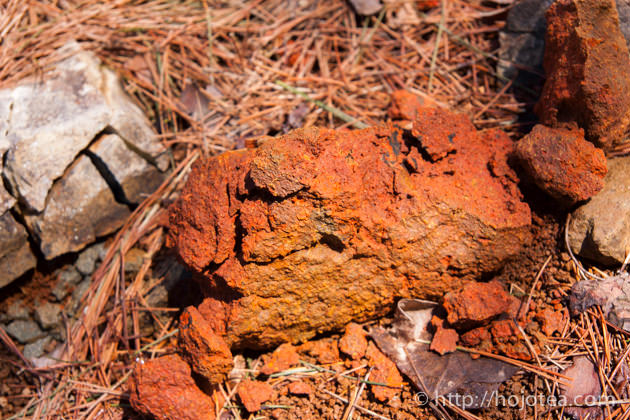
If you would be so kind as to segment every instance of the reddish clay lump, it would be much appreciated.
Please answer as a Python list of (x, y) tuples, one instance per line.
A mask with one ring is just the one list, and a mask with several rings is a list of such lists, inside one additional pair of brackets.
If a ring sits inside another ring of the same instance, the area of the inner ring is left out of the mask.
[(145, 362), (137, 364), (130, 378), (129, 385), (130, 402), (134, 410), (146, 415), (151, 415), (158, 420), (215, 420), (215, 409), (212, 399), (201, 391), (197, 386), (191, 375), (191, 370), (187, 363), (176, 355), (169, 355)]
[(237, 393), (246, 410), (251, 413), (259, 411), (262, 407), (262, 404), (272, 399), (275, 394), (271, 385), (265, 382), (249, 380), (243, 380), (238, 386)]
[(363, 328), (363, 327), (355, 323), (351, 323), (346, 326), (345, 334), (344, 334), (339, 341), (339, 350), (350, 357), (351, 359), (356, 360), (361, 359), (365, 354), (368, 344), (366, 337), (367, 334)]
[(435, 351), (441, 355), (452, 352), (456, 350), (456, 345), (459, 338), (457, 332), (453, 329), (446, 328), (439, 326), (433, 336), (430, 346), (430, 350)]
[(269, 375), (283, 371), (284, 371), (298, 364), (299, 362), (299, 356), (295, 347), (285, 343), (278, 347), (270, 356), (263, 359), (264, 363), (260, 371), (262, 374)]
[(466, 117), (436, 109), (420, 108), (410, 133), (391, 124), (360, 130), (301, 129), (264, 143), (257, 149), (228, 152), (196, 163), (178, 202), (171, 208), (169, 241), (184, 262), (194, 272), (208, 298), (204, 305), (213, 309), (203, 312), (209, 323), (215, 326), (230, 348), (268, 348), (283, 342), (301, 342), (321, 332), (341, 329), (351, 321), (362, 322), (385, 315), (399, 297), (436, 298), (481, 274), (499, 269), (505, 259), (518, 253), (529, 237), (530, 212), (517, 187), (518, 178), (506, 162), (513, 145), (505, 134), (494, 129), (479, 134)]
[(603, 152), (584, 139), (582, 129), (553, 128), (537, 125), (532, 131), (518, 142), (516, 148), (516, 153), (526, 171), (531, 175), (538, 186), (543, 190), (563, 204), (569, 206), (581, 201), (589, 199), (603, 188), (604, 184), (603, 180), (607, 172), (606, 158)]
[(373, 368), (369, 378), (370, 382), (384, 384), (387, 386), (379, 385), (372, 385), (371, 389), (375, 398), (380, 401), (388, 401), (395, 397), (400, 392), (403, 383), (403, 379), (394, 362), (386, 356), (370, 341), (366, 354), (368, 361), (368, 365)]
[(444, 298), (444, 307), (447, 313), (447, 317), (448, 323), (458, 328), (469, 328), (483, 325), (509, 310), (513, 303), (513, 299), (504, 289), (500, 283), (494, 281), (487, 283), (482, 283), (472, 282), (467, 284), (459, 291), (447, 294)]
[(545, 125), (554, 126), (574, 121), (586, 131), (586, 139), (605, 149), (609, 149), (624, 140), (624, 134), (630, 124), (630, 77), (627, 70), (630, 66), (630, 57), (625, 40), (619, 28), (619, 18), (614, 0), (557, 0), (549, 8), (546, 15), (547, 31), (544, 66), (547, 77), (536, 111)]

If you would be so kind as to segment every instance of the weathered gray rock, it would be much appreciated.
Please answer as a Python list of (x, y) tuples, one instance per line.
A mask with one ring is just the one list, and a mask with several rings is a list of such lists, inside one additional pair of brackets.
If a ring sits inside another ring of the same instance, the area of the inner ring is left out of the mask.
[(11, 213), (7, 210), (0, 218), (0, 287), (7, 285), (13, 280), (32, 268), (36, 266), (36, 258), (31, 250), (27, 233), (24, 227), (15, 220)]
[(84, 275), (88, 275), (92, 274), (96, 266), (97, 261), (99, 257), (99, 250), (96, 246), (92, 246), (87, 248), (80, 253), (74, 265), (80, 274)]
[(33, 341), (45, 335), (34, 320), (16, 320), (9, 324), (6, 328), (6, 332), (12, 337), (20, 343), (25, 344)]
[(48, 336), (39, 339), (32, 343), (25, 345), (23, 352), (23, 354), (27, 359), (31, 359), (41, 357), (44, 353), (46, 346), (51, 342), (52, 338)]
[[(93, 53), (82, 51), (78, 43), (70, 43), (59, 53), (69, 57), (37, 77), (23, 81), (17, 86), (0, 91), (0, 239), (0, 288), (35, 265), (36, 259), (31, 251), (26, 231), (20, 224), (24, 218), (29, 231), (45, 258), (51, 259), (68, 252), (79, 251), (99, 236), (110, 233), (122, 225), (132, 206), (154, 191), (164, 178), (161, 173), (169, 165), (165, 150), (141, 110), (124, 91), (116, 74), (102, 65)], [(92, 272), (91, 261), (85, 261), (87, 265), (80, 265), (82, 272)], [(55, 296), (64, 294), (62, 286)], [(19, 214), (17, 221), (12, 217)]]
[(50, 329), (56, 326), (60, 319), (61, 310), (61, 306), (57, 304), (46, 302), (46, 303), (39, 305), (35, 309), (35, 317), (38, 322), (42, 328), (46, 329)]
[(30, 311), (29, 310), (22, 300), (14, 300), (9, 306), (6, 312), (6, 316), (7, 316), (9, 320), (28, 319), (30, 315)]
[(69, 293), (73, 285), (79, 283), (82, 279), (81, 275), (74, 266), (69, 266), (69, 267), (60, 271), (58, 275), (58, 279), (56, 283), (51, 292), (55, 298), (59, 301), (63, 300)]
[(630, 252), (630, 176), (630, 157), (623, 157), (608, 160), (608, 173), (604, 179), (604, 188), (588, 202), (573, 212), (569, 226), (569, 242), (572, 249), (575, 253), (608, 266), (617, 265), (623, 263), (627, 252)]
[(27, 224), (38, 240), (40, 248), (47, 260), (66, 253), (80, 250), (87, 244), (94, 242), (96, 238), (110, 233), (119, 228), (130, 213), (128, 206), (117, 202), (108, 185), (88, 157), (80, 156), (73, 164), (62, 179), (55, 183), (48, 198), (46, 209), (42, 214), (24, 216)]
[(94, 54), (80, 50), (76, 43), (64, 47), (75, 54), (57, 65), (54, 70), (46, 73), (42, 80), (30, 81), (14, 88), (0, 91), (0, 102), (5, 104), (0, 110), (10, 114), (0, 116), (0, 144), (11, 144), (6, 153), (4, 173), (20, 199), (30, 209), (41, 213), (46, 205), (46, 198), (55, 180), (61, 177), (80, 152), (89, 146), (97, 134), (107, 129), (117, 132), (133, 148), (164, 168), (167, 163), (165, 157), (160, 156), (164, 151), (159, 142), (155, 141), (151, 128), (140, 110), (123, 91), (116, 74), (102, 66)]
[(358, 14), (367, 16), (372, 15), (378, 12), (383, 7), (380, 0), (350, 0), (350, 2)]

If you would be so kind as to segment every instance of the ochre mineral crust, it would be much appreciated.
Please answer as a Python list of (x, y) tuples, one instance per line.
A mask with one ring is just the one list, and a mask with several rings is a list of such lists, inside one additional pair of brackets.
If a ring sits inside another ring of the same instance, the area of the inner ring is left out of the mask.
[(509, 138), (499, 130), (477, 132), (465, 116), (436, 109), (418, 108), (411, 132), (391, 124), (359, 130), (301, 129), (265, 142), (256, 149), (234, 151), (197, 162), (179, 199), (171, 208), (169, 243), (195, 274), (207, 298), (198, 310), (232, 349), (271, 347), (284, 342), (299, 343), (322, 332), (342, 329), (350, 322), (361, 322), (382, 316), (391, 310), (393, 303), (401, 297), (437, 298), (484, 273), (496, 271), (529, 240), (530, 208), (521, 200), (516, 173), (506, 163), (513, 146)]

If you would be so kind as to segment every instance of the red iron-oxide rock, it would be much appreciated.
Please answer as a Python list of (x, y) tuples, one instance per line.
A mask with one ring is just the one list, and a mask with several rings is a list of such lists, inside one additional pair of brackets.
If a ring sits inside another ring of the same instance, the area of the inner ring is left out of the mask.
[(237, 394), (248, 412), (253, 413), (259, 411), (264, 403), (274, 398), (274, 392), (272, 387), (269, 383), (250, 380), (243, 380), (238, 386)]
[(587, 139), (606, 149), (623, 140), (626, 130), (630, 124), (630, 76), (627, 70), (630, 66), (630, 57), (624, 37), (619, 28), (619, 18), (614, 0), (556, 0), (546, 12), (547, 34), (545, 43), (544, 66), (547, 77), (536, 111), (543, 123), (552, 126), (574, 121), (585, 130)]
[(516, 145), (516, 154), (527, 172), (531, 175), (535, 182), (540, 188), (565, 205), (570, 206), (580, 201), (587, 200), (601, 190), (604, 185), (603, 180), (607, 172), (606, 158), (602, 150), (597, 148), (591, 143), (585, 140), (581, 129), (551, 128), (541, 125), (536, 125), (530, 133), (522, 138)]
[(263, 358), (263, 365), (260, 372), (266, 375), (270, 375), (276, 373), (286, 370), (298, 364), (299, 362), (299, 356), (296, 349), (293, 345), (285, 343), (281, 345), (268, 357)]
[(381, 383), (388, 386), (378, 385), (371, 385), (371, 389), (374, 396), (377, 400), (384, 402), (390, 400), (400, 393), (403, 383), (403, 379), (394, 362), (386, 356), (370, 341), (366, 353), (366, 357), (368, 361), (368, 365), (373, 368), (369, 378), (369, 382)]
[(367, 333), (366, 332), (361, 325), (355, 323), (351, 323), (346, 326), (345, 333), (339, 340), (339, 350), (350, 357), (351, 359), (356, 360), (360, 359), (364, 356), (368, 346), (368, 342), (366, 338)]
[(206, 378), (212, 383), (218, 383), (222, 382), (233, 367), (233, 359), (230, 350), (222, 337), (216, 334), (212, 327), (200, 313), (196, 308), (191, 306), (187, 308), (181, 315), (179, 325), (178, 346), (183, 357), (192, 367), (193, 370)]
[(137, 363), (129, 381), (129, 398), (133, 409), (145, 415), (151, 416), (158, 420), (215, 420), (215, 409), (212, 399), (199, 389), (191, 375), (191, 370), (187, 363), (177, 355), (169, 355), (141, 363)]
[(440, 110), (422, 110), (414, 123), (413, 135), (391, 124), (360, 130), (301, 129), (265, 142), (256, 149), (229, 152), (196, 163), (179, 200), (171, 207), (169, 243), (195, 274), (207, 296), (213, 296), (215, 308), (204, 313), (210, 324), (224, 328), (225, 340), (231, 348), (269, 348), (284, 342), (300, 343), (322, 332), (341, 329), (350, 322), (362, 322), (385, 315), (399, 297), (437, 298), (461, 286), (465, 280), (499, 269), (505, 259), (516, 254), (529, 239), (530, 212), (517, 187), (518, 178), (506, 162), (513, 143), (500, 131), (477, 132), (466, 117)]
[(447, 319), (448, 323), (457, 328), (463, 328), (467, 329), (476, 326), (484, 325), (491, 320), (506, 312), (511, 307), (513, 300), (500, 283), (494, 281), (486, 283), (474, 282), (467, 283), (460, 291), (448, 293), (445, 297), (443, 305), (447, 313)]
[(340, 361), (339, 348), (336, 340), (324, 338), (319, 340), (306, 342), (299, 347), (300, 352), (304, 352), (317, 359), (317, 362), (321, 364), (332, 364)]
[(442, 355), (455, 351), (456, 349), (457, 342), (459, 339), (457, 332), (453, 329), (448, 328), (438, 327), (434, 334), (430, 345), (430, 349)]
[(413, 121), (416, 117), (420, 109), (426, 106), (431, 106), (432, 102), (425, 101), (420, 97), (405, 90), (397, 90), (391, 93), (391, 103), (388, 112), (390, 118), (397, 120), (402, 120)]
[(560, 311), (555, 311), (549, 308), (545, 308), (536, 314), (536, 319), (542, 323), (541, 329), (545, 335), (550, 336), (556, 331), (561, 332), (564, 327), (567, 316)]
[(313, 394), (313, 390), (312, 386), (302, 381), (294, 381), (296, 382), (291, 382), (288, 386), (288, 390), (290, 394), (297, 395), (309, 395)]

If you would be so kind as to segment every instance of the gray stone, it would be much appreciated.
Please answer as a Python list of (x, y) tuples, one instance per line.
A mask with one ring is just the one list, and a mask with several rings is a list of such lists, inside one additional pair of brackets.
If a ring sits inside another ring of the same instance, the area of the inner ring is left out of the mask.
[(81, 51), (77, 43), (63, 47), (72, 55), (37, 80), (28, 81), (16, 87), (0, 91), (0, 103), (5, 103), (0, 109), (0, 119), (3, 123), (0, 132), (0, 144), (10, 144), (5, 157), (4, 174), (23, 203), (32, 210), (40, 213), (46, 206), (46, 199), (55, 180), (61, 177), (82, 150), (89, 145), (97, 134), (108, 128), (118, 133), (128, 144), (153, 162), (165, 169), (167, 162), (163, 148), (158, 141), (142, 112), (125, 93), (117, 76), (110, 70), (102, 66), (93, 53)]
[(86, 276), (91, 274), (94, 272), (99, 255), (99, 249), (95, 246), (87, 248), (80, 253), (75, 263), (76, 268), (82, 275)]
[(46, 303), (39, 305), (35, 309), (35, 317), (38, 322), (42, 328), (46, 329), (50, 329), (54, 327), (59, 323), (61, 310), (61, 306), (57, 304), (46, 302)]
[(44, 353), (46, 346), (51, 342), (52, 338), (48, 336), (37, 340), (35, 342), (25, 345), (23, 352), (23, 354), (27, 359), (31, 359), (41, 357)]
[(81, 304), (81, 300), (89, 288), (91, 284), (91, 280), (88, 278), (79, 283), (73, 292), (69, 307), (72, 314), (75, 314)]
[(48, 198), (45, 212), (41, 214), (24, 216), (26, 221), (40, 243), (40, 248), (46, 259), (50, 259), (66, 253), (80, 250), (87, 244), (94, 242), (98, 237), (111, 233), (121, 226), (131, 212), (127, 206), (116, 201), (108, 185), (103, 179), (89, 158), (81, 155), (72, 165), (62, 179), (57, 181), (52, 188)]
[(124, 201), (130, 204), (139, 204), (151, 193), (157, 189), (164, 179), (163, 175), (157, 168), (127, 146), (118, 134), (102, 135), (89, 149), (103, 166), (103, 170), (112, 175), (116, 182), (120, 187), (124, 196), (119, 198), (119, 201)]
[(623, 157), (608, 160), (608, 173), (604, 179), (604, 188), (588, 202), (577, 209), (573, 212), (569, 226), (569, 242), (572, 249), (575, 253), (608, 266), (617, 265), (623, 263), (626, 253), (630, 252), (630, 176), (630, 157)]
[(78, 283), (83, 279), (81, 275), (74, 266), (69, 266), (59, 272), (57, 281), (51, 292), (55, 298), (59, 301), (63, 300), (69, 293), (72, 286)]
[(6, 332), (12, 337), (20, 343), (25, 344), (33, 341), (45, 335), (34, 320), (16, 320), (9, 324), (6, 328)]
[(36, 263), (36, 258), (32, 252), (28, 240), (27, 232), (22, 225), (17, 222), (8, 210), (0, 218), (0, 288), (6, 285), (29, 270), (35, 267)]
[(6, 311), (6, 315), (9, 320), (26, 319), (30, 318), (30, 312), (22, 300), (14, 300), (9, 306)]

